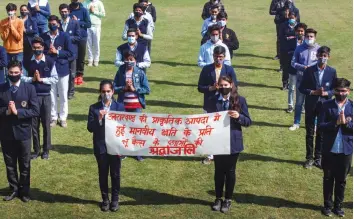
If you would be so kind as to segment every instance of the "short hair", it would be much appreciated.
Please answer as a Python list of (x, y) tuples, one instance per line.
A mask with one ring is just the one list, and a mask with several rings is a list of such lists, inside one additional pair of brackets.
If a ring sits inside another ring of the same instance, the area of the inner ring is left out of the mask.
[(329, 47), (325, 46), (321, 46), (317, 51), (317, 55), (322, 55), (320, 54), (327, 53), (329, 56), (330, 54), (331, 49)]
[(7, 3), (6, 10), (7, 12), (17, 10), (17, 6), (15, 4), (11, 3), (9, 3), (8, 5)]
[(139, 0), (139, 3), (143, 3), (144, 2), (148, 3), (148, 0)]
[(217, 19), (219, 19), (219, 20), (224, 18), (227, 19), (228, 19), (228, 14), (224, 11), (223, 11), (219, 12), (219, 14), (217, 15)]
[(213, 55), (218, 54), (220, 55), (221, 54), (225, 55), (226, 53), (226, 49), (222, 46), (216, 46), (213, 51)]
[(127, 32), (127, 34), (130, 33), (134, 32), (135, 34), (137, 30), (136, 28), (129, 28)]
[(144, 11), (145, 10), (145, 6), (143, 4), (139, 3), (135, 3), (133, 6), (133, 11), (134, 11), (138, 8), (139, 8)]
[(59, 8), (59, 12), (60, 11), (64, 9), (68, 9), (70, 11), (69, 5), (67, 4), (60, 4)]
[(25, 4), (24, 4), (20, 6), (20, 10), (24, 7), (26, 7), (28, 10), (28, 6)]
[(31, 46), (32, 45), (36, 43), (40, 43), (42, 47), (43, 45), (44, 47), (44, 41), (41, 37), (37, 36), (36, 37), (35, 36), (31, 42)]
[(292, 12), (289, 12), (288, 16), (291, 17), (289, 16), (293, 16), (297, 17), (298, 16), (294, 13), (296, 12), (290, 11)]
[(60, 21), (58, 17), (59, 16), (54, 15), (50, 15), (48, 19), (48, 22), (56, 20), (54, 21), (58, 21), (56, 22), (60, 23)]
[(22, 69), (22, 62), (17, 60), (12, 60), (8, 63), (7, 68), (8, 69), (16, 67), (20, 68), (21, 71)]
[(216, 9), (220, 10), (219, 6), (220, 8), (220, 5), (218, 4), (214, 4), (216, 5), (212, 5), (209, 10), (212, 11), (210, 10)]
[(305, 35), (309, 34), (307, 33), (313, 33), (316, 37), (317, 35), (317, 31), (312, 28), (307, 28), (309, 29), (306, 29)]
[(219, 32), (220, 35), (220, 26), (216, 24), (209, 26), (208, 30), (209, 34), (216, 30)]
[(304, 29), (306, 32), (307, 28), (307, 25), (304, 23), (299, 23), (295, 26), (295, 30), (299, 29), (300, 28)]
[(133, 59), (136, 59), (136, 55), (133, 51), (127, 50), (128, 51), (124, 51), (123, 55), (125, 60), (126, 59), (130, 57), (131, 56), (135, 58)]
[(334, 82), (334, 88), (349, 88), (351, 84), (352, 83), (348, 80), (344, 78), (336, 78)]

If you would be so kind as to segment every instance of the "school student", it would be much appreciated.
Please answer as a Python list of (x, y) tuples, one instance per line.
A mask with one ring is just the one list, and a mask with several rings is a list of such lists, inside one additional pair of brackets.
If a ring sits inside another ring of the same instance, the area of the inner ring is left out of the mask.
[(203, 20), (207, 19), (210, 15), (210, 8), (215, 5), (219, 5), (219, 12), (224, 11), (224, 6), (221, 0), (211, 0), (207, 2), (206, 2), (203, 7), (202, 15), (201, 16)]
[(5, 78), (7, 64), (8, 64), (6, 51), (4, 47), (2, 46), (0, 46), (0, 84), (4, 83), (6, 82)]
[[(218, 81), (219, 91), (218, 95), (211, 96), (210, 100), (210, 109), (208, 106), (207, 112), (210, 113), (222, 111), (228, 111), (228, 115), (230, 116), (230, 130), (231, 146), (229, 155), (214, 155), (215, 172), (214, 173), (215, 190), (216, 198), (212, 206), (212, 210), (216, 211), (220, 211), (224, 213), (228, 212), (230, 210), (233, 193), (236, 181), (236, 165), (240, 152), (244, 150), (243, 141), (242, 126), (247, 127), (251, 125), (251, 119), (248, 110), (246, 99), (238, 94), (237, 88), (234, 84), (232, 78), (228, 76), (221, 76)], [(225, 185), (225, 199), (222, 201), (224, 187)]]
[(38, 30), (38, 34), (40, 34), (44, 33), (48, 31), (48, 19), (51, 14), (50, 7), (48, 0), (29, 0), (28, 2), (28, 6), (27, 6), (31, 14), (31, 17), (37, 21)]
[[(113, 84), (109, 79), (101, 81), (99, 90), (100, 94), (98, 102), (90, 106), (89, 110), (87, 126), (87, 130), (93, 134), (93, 141), (94, 153), (98, 166), (99, 180), (99, 184), (101, 192), (102, 201), (100, 207), (102, 211), (106, 211), (110, 210), (116, 212), (119, 208), (118, 200), (119, 202), (120, 182), (120, 176), (121, 160), (118, 155), (112, 155), (108, 154), (105, 142), (105, 118), (109, 111), (124, 111), (124, 106), (120, 103), (116, 102), (113, 98), (114, 91)], [(109, 199), (108, 177), (109, 172), (111, 179), (111, 203)]]
[[(321, 47), (316, 42), (317, 31), (311, 28), (307, 28), (305, 32), (305, 36), (304, 43), (298, 46), (295, 50), (291, 63), (292, 67), (297, 70), (297, 83), (300, 84), (302, 80), (304, 71), (309, 67), (317, 64), (317, 50)], [(294, 120), (294, 124), (289, 128), (290, 132), (299, 129), (301, 120), (301, 114), (304, 113), (303, 107), (305, 100), (305, 95), (303, 94), (297, 89), (295, 108)]]
[(318, 49), (317, 54), (317, 65), (306, 68), (299, 89), (300, 92), (306, 95), (305, 100), (305, 113), (306, 135), (306, 160), (304, 164), (304, 168), (311, 168), (313, 165), (321, 169), (321, 158), (323, 139), (323, 133), (319, 129), (316, 134), (315, 152), (313, 152), (314, 147), (313, 145), (315, 124), (315, 120), (319, 115), (320, 110), (324, 101), (333, 98), (333, 86), (337, 76), (336, 70), (328, 65), (327, 64), (330, 57), (330, 48), (326, 46), (323, 46)]
[[(136, 66), (136, 56), (134, 52), (130, 51), (126, 51), (124, 54), (124, 59), (125, 65), (120, 66), (114, 80), (114, 89), (118, 96), (118, 103), (124, 103), (125, 111), (128, 112), (134, 112), (141, 113), (143, 108), (144, 110), (146, 105), (145, 100), (145, 95), (149, 95), (150, 91), (149, 83), (146, 75), (143, 70)], [(137, 160), (139, 161), (143, 161), (142, 157), (138, 155)]]
[(210, 9), (210, 17), (204, 20), (201, 30), (201, 34), (203, 38), (204, 37), (206, 33), (207, 35), (208, 29), (209, 27), (215, 24), (217, 24), (217, 16), (219, 13), (219, 6), (217, 5), (212, 5)]
[[(344, 217), (344, 212), (342, 208), (346, 184), (346, 178), (351, 168), (353, 149), (353, 101), (348, 99), (350, 92), (350, 82), (346, 79), (338, 77), (333, 86), (335, 98), (324, 102), (322, 108), (319, 118), (319, 128), (323, 133), (324, 138), (322, 156), (322, 164), (324, 176), (323, 179), (323, 190), (324, 206), (322, 210), (322, 213), (327, 216), (331, 216), (332, 212), (340, 217)], [(333, 189), (334, 191), (334, 204), (333, 201)]]
[(147, 0), (139, 0), (139, 3), (145, 4), (143, 5), (146, 7), (145, 12), (150, 13), (153, 19), (153, 22), (156, 23), (157, 17), (156, 13), (156, 9), (154, 5), (152, 4), (153, 3)]

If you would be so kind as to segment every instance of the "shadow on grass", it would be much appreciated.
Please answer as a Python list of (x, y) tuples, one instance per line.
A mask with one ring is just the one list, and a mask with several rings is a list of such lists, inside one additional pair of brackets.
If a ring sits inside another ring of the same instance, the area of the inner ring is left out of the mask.
[(153, 80), (149, 80), (149, 82), (154, 83), (158, 85), (163, 85), (178, 86), (189, 86), (198, 88), (196, 87), (199, 85), (195, 84), (188, 84), (179, 82), (165, 81)]
[(88, 148), (81, 146), (63, 145), (53, 145), (52, 148), (52, 150), (62, 154), (69, 154), (86, 155), (93, 155), (93, 150), (92, 148)]
[(270, 110), (279, 111), (281, 110), (282, 111), (286, 109), (278, 108), (268, 107), (264, 106), (254, 105), (248, 105), (248, 108), (260, 110)]
[(276, 86), (261, 84), (252, 83), (246, 82), (238, 81), (238, 86), (243, 87), (252, 87), (267, 88), (271, 88), (278, 89), (278, 91), (281, 87), (280, 86)]
[(183, 66), (191, 66), (198, 67), (198, 64), (197, 63), (193, 64), (185, 63), (172, 62), (168, 61), (152, 61), (152, 65), (154, 63), (158, 64), (167, 65), (172, 67)]
[(114, 61), (111, 61), (103, 60), (99, 62), (99, 64), (108, 65), (114, 65)]
[[(280, 124), (271, 123), (259, 121), (252, 121), (252, 126), (256, 126), (265, 127), (263, 126), (270, 127), (277, 127), (286, 128), (284, 127), (288, 128), (289, 126), (290, 125)], [(304, 127), (299, 127), (302, 128)]]
[(243, 53), (234, 53), (234, 56), (237, 57), (250, 57), (259, 58), (273, 60), (273, 59), (272, 57), (264, 56), (257, 55), (253, 54)]
[[(98, 92), (99, 82), (101, 82), (103, 80), (107, 80), (107, 79), (111, 80), (111, 78), (94, 77), (89, 76), (84, 76), (84, 81), (87, 82), (97, 82), (97, 90)], [(75, 86), (75, 89), (80, 88), (80, 87)]]
[(198, 199), (190, 198), (163, 193), (156, 191), (145, 189), (129, 187), (125, 187), (121, 188), (121, 194), (130, 198), (134, 199), (134, 201), (124, 201), (120, 202), (120, 205), (167, 205), (188, 204), (209, 205), (212, 203), (207, 201)]
[[(321, 206), (305, 203), (301, 203), (293, 201), (288, 200), (281, 198), (266, 196), (257, 195), (245, 193), (234, 193), (233, 196), (237, 204), (248, 204), (264, 206), (278, 208), (293, 208), (306, 209), (319, 211), (321, 210)], [(211, 190), (207, 192), (209, 193), (208, 194), (215, 196), (215, 191)]]
[(147, 100), (147, 105), (152, 106), (158, 106), (172, 108), (194, 108), (201, 109), (202, 107), (201, 105), (197, 105), (184, 103), (170, 101), (154, 100)]
[[(68, 195), (58, 194), (54, 194), (44, 191), (41, 190), (37, 188), (32, 188), (31, 187), (30, 192), (31, 199), (36, 201), (48, 203), (58, 203), (77, 204), (92, 204), (97, 205), (100, 203), (97, 201), (91, 200), (87, 200), (75, 197)], [(9, 188), (2, 188), (4, 189), (0, 189), (0, 194), (3, 195), (8, 195), (10, 192)]]
[(88, 117), (88, 115), (84, 114), (69, 114), (68, 116), (68, 120), (79, 121), (87, 121)]
[(84, 93), (94, 93), (98, 95), (99, 93), (99, 92), (98, 88), (94, 88), (82, 87), (76, 87), (75, 90), (75, 92)]

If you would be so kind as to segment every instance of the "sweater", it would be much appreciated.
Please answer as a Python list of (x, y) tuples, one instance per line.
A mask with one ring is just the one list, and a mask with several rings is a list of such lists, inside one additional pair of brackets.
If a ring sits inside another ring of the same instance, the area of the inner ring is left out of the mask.
[(7, 52), (7, 53), (11, 54), (15, 54), (23, 52), (23, 38), (24, 24), (22, 20), (16, 17), (15, 18), (15, 19), (11, 25), (9, 23), (9, 18), (6, 18), (0, 21), (0, 32), (1, 38), (3, 41), (3, 45)]

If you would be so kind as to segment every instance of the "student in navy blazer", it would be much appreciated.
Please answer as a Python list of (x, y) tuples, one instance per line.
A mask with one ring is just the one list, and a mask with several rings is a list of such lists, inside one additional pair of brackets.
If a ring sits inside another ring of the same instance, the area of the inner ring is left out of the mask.
[[(113, 87), (113, 83), (109, 80), (103, 80), (100, 84), (100, 94), (98, 102), (90, 106), (88, 117), (87, 128), (89, 132), (93, 133), (93, 139), (94, 153), (98, 164), (99, 176), (99, 183), (102, 197), (101, 208), (102, 211), (106, 211), (110, 208), (111, 211), (117, 211), (119, 206), (118, 205), (118, 198), (120, 187), (120, 173), (121, 161), (119, 155), (108, 155), (105, 140), (105, 115), (110, 111), (124, 111), (124, 105), (115, 101), (113, 98), (114, 91)], [(109, 202), (108, 185), (108, 172), (110, 172), (111, 179), (112, 191), (111, 203)]]
[[(214, 155), (215, 173), (214, 177), (216, 198), (212, 206), (213, 211), (217, 211), (226, 212), (230, 209), (232, 197), (236, 180), (235, 169), (239, 154), (244, 148), (243, 141), (242, 126), (247, 127), (251, 125), (251, 119), (248, 110), (246, 99), (238, 94), (237, 88), (234, 84), (232, 78), (229, 76), (221, 76), (218, 82), (219, 90), (219, 94), (210, 97), (210, 108), (206, 109), (208, 113), (223, 111), (229, 111), (228, 113), (230, 117), (230, 142), (231, 146), (230, 151), (230, 155)], [(224, 185), (225, 183), (225, 199), (223, 202), (222, 199)]]
[(214, 59), (214, 63), (204, 66), (200, 74), (198, 84), (198, 91), (204, 94), (203, 110), (206, 111), (209, 105), (208, 101), (211, 96), (214, 96), (218, 88), (217, 84), (218, 80), (221, 76), (230, 76), (232, 79), (236, 87), (237, 85), (237, 78), (234, 70), (232, 66), (227, 65), (223, 64), (225, 57), (226, 52), (225, 48), (221, 46), (214, 47), (213, 55)]
[[(9, 82), (0, 85), (0, 138), (6, 169), (8, 182), (10, 186), (11, 194), (3, 198), (5, 201), (9, 201), (20, 195), (20, 197), (23, 202), (27, 202), (30, 200), (29, 196), (30, 184), (30, 169), (31, 147), (31, 130), (32, 118), (39, 116), (39, 108), (37, 96), (35, 88), (33, 85), (21, 82), (20, 80), (22, 72), (22, 63), (15, 60), (8, 63), (8, 76)], [(17, 170), (17, 164), (19, 167), (19, 173)]]
[(0, 46), (0, 84), (5, 83), (5, 78), (6, 78), (5, 76), (7, 64), (8, 64), (7, 57), (6, 49), (2, 46)]
[(59, 12), (61, 16), (62, 20), (61, 21), (60, 30), (69, 34), (74, 51), (74, 55), (73, 56), (70, 60), (70, 67), (69, 84), (68, 99), (72, 99), (74, 95), (75, 91), (75, 80), (74, 82), (76, 75), (76, 60), (78, 56), (78, 46), (81, 40), (80, 24), (79, 21), (70, 18), (70, 10), (69, 5), (65, 4), (61, 4), (59, 7)]
[[(334, 84), (334, 93), (335, 99), (329, 100), (323, 103), (323, 104), (319, 118), (319, 128), (323, 133), (324, 138), (322, 154), (322, 165), (324, 174), (323, 181), (323, 187), (324, 207), (321, 212), (326, 216), (330, 216), (332, 211), (337, 215), (344, 217), (344, 212), (342, 209), (342, 205), (344, 198), (344, 194), (346, 183), (346, 177), (350, 170), (351, 166), (353, 150), (353, 102), (347, 98), (350, 92), (350, 82), (343, 78), (338, 78)], [(334, 190), (334, 207), (333, 204), (333, 188)]]
[[(51, 115), (52, 119), (51, 125), (53, 128), (58, 122), (61, 127), (66, 128), (67, 124), (66, 120), (68, 115), (68, 97), (69, 75), (70, 71), (69, 68), (69, 64), (75, 55), (74, 48), (71, 42), (70, 36), (66, 33), (59, 30), (60, 25), (60, 21), (58, 17), (54, 15), (51, 15), (48, 20), (49, 26), (50, 31), (41, 35), (41, 36), (44, 41), (44, 53), (49, 56), (55, 60), (55, 65), (59, 78), (58, 84), (52, 85), (51, 93), (52, 105)], [(57, 101), (57, 94), (59, 94), (59, 101)]]
[(316, 131), (316, 143), (314, 157), (313, 154), (313, 144), (315, 125), (315, 120), (318, 115), (323, 101), (327, 100), (332, 98), (333, 94), (333, 83), (337, 77), (337, 74), (335, 69), (327, 65), (327, 62), (330, 56), (330, 48), (322, 45), (317, 52), (318, 64), (307, 68), (304, 73), (303, 78), (300, 84), (299, 89), (300, 92), (306, 95), (305, 100), (305, 113), (306, 135), (306, 160), (304, 164), (304, 168), (309, 168), (313, 165), (321, 169), (321, 153), (323, 138), (321, 131)]
[(23, 65), (27, 70), (30, 61), (33, 55), (31, 44), (32, 41), (35, 36), (38, 36), (38, 32), (37, 21), (33, 18), (32, 17), (28, 9), (27, 5), (21, 5), (20, 9), (21, 17), (20, 17), (24, 22), (24, 31), (23, 38), (24, 36), (23, 43)]

